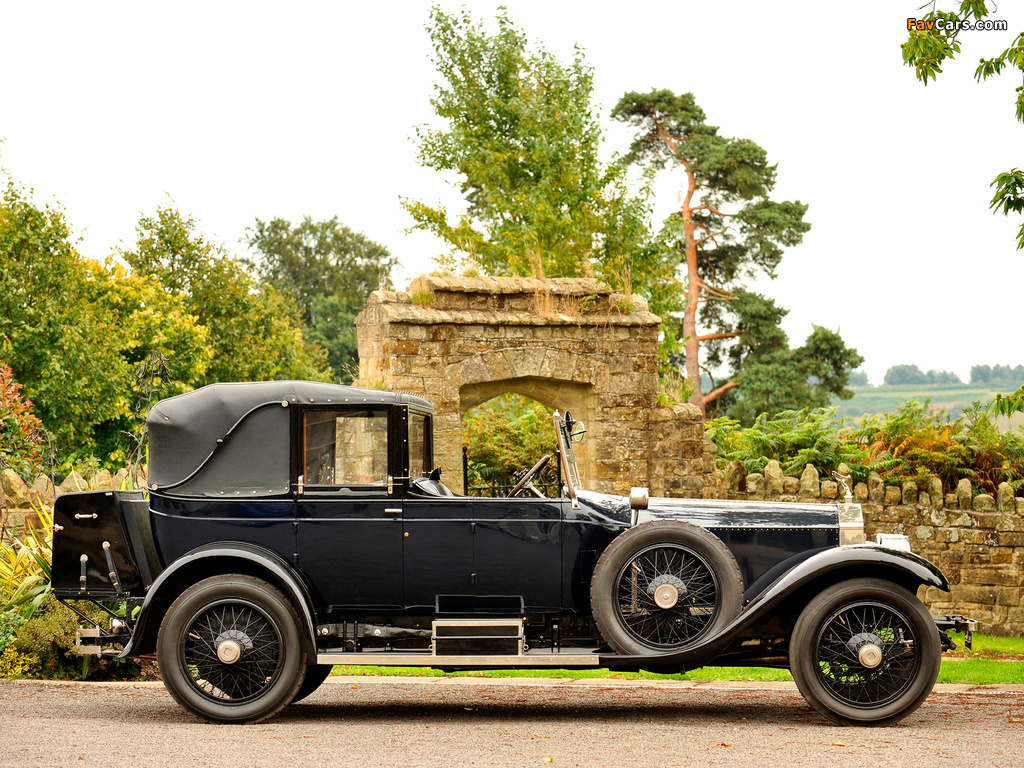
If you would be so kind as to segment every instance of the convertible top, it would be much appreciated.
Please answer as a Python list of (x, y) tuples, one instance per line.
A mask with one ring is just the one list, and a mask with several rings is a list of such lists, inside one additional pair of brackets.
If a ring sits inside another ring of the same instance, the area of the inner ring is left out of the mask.
[(267, 382), (219, 383), (161, 401), (153, 407), (147, 419), (150, 443), (150, 489), (173, 495), (202, 496), (283, 496), (290, 491), (290, 405), (368, 405), (408, 405), (432, 411), (429, 401), (412, 395), (309, 381), (272, 381)]

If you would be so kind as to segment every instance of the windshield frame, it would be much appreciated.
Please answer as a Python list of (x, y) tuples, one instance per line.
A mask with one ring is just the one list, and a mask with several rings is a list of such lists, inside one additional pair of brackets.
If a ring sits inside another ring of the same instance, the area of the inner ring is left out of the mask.
[(553, 419), (562, 471), (562, 475), (574, 508), (579, 508), (579, 503), (577, 497), (577, 491), (582, 490), (578, 466), (570, 434), (571, 425), (569, 412), (564, 419), (556, 408), (553, 414)]

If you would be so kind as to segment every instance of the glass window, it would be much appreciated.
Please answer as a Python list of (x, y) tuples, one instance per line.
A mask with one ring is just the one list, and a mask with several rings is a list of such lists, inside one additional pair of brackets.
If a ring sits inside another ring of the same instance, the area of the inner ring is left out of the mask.
[(304, 482), (309, 485), (386, 485), (388, 473), (388, 420), (387, 411), (362, 411), (309, 411), (305, 413), (303, 456)]
[(430, 466), (432, 459), (428, 452), (430, 423), (429, 417), (417, 414), (409, 414), (409, 469), (410, 477), (415, 478), (428, 473), (434, 468)]

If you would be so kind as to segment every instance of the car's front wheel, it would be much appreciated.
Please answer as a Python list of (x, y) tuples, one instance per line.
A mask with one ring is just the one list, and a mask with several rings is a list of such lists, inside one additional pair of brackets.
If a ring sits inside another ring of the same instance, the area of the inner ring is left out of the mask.
[(175, 600), (162, 621), (157, 644), (157, 656), (164, 683), (172, 697), (184, 708), (203, 719), (221, 723), (244, 723), (260, 721), (276, 713), (294, 699), (306, 673), (306, 657), (299, 632), (299, 619), (293, 606), (282, 593), (264, 581), (245, 575), (225, 575), (208, 578), (190, 587)]
[(800, 692), (812, 707), (831, 721), (843, 725), (883, 725), (900, 720), (916, 710), (931, 692), (938, 675), (941, 658), (940, 641), (935, 623), (923, 605), (911, 593), (899, 586), (880, 579), (862, 578), (841, 582), (825, 590), (810, 601), (797, 620), (792, 636), (790, 655), (791, 670)]

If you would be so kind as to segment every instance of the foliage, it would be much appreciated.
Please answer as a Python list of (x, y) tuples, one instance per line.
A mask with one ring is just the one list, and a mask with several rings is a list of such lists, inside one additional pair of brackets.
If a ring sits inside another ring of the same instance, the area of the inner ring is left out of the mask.
[(3, 529), (0, 539), (0, 612), (16, 611), (25, 619), (30, 619), (44, 600), (50, 589), (51, 571), (51, 534), (53, 522), (53, 510), (45, 507), (33, 507), (39, 523), (27, 521), (23, 531)]
[(741, 459), (748, 472), (763, 472), (768, 462), (772, 460), (778, 461), (786, 474), (797, 474), (809, 463), (815, 465), (819, 473), (827, 474), (845, 462), (858, 480), (866, 479), (869, 468), (864, 464), (868, 454), (856, 443), (849, 439), (850, 429), (849, 420), (837, 417), (837, 407), (786, 411), (770, 416), (762, 414), (756, 418), (752, 426), (745, 428), (736, 420), (720, 417), (706, 423), (706, 435), (718, 446), (718, 456), (727, 461)]
[(453, 220), (445, 209), (406, 199), (403, 204), (415, 220), (415, 227), (436, 234), (486, 273), (556, 277), (589, 275), (594, 267), (618, 288), (635, 290), (645, 280), (652, 285), (658, 274), (648, 262), (657, 262), (657, 252), (648, 246), (646, 191), (636, 196), (627, 191), (624, 169), (616, 163), (606, 167), (599, 159), (600, 124), (591, 100), (594, 76), (579, 48), (570, 64), (563, 64), (544, 49), (531, 50), (524, 32), (514, 25), (503, 8), (497, 18), (497, 33), (491, 35), (464, 10), (460, 15), (449, 15), (434, 6), (428, 26), (440, 78), (432, 100), (437, 115), (446, 122), (446, 129), (418, 129), (419, 162), (443, 173), (456, 172), (469, 207), (466, 213)]
[(258, 219), (254, 227), (247, 229), (246, 242), (258, 257), (252, 262), (262, 283), (273, 285), (293, 298), (303, 313), (307, 337), (327, 349), (330, 370), (334, 378), (348, 382), (358, 362), (354, 319), (365, 307), (368, 295), (382, 285), (387, 285), (397, 261), (383, 246), (341, 224), (336, 217), (325, 221), (314, 221), (308, 216), (296, 225), (278, 218), (265, 222)]
[(1024, 386), (1021, 386), (1017, 391), (1009, 395), (997, 394), (996, 398), (989, 403), (988, 409), (988, 413), (992, 415), (1000, 415), (1008, 417), (1016, 413), (1024, 413)]
[(121, 255), (139, 276), (155, 277), (165, 289), (184, 300), (189, 312), (209, 333), (210, 360), (205, 373), (190, 383), (197, 386), (220, 381), (252, 381), (288, 378), (322, 380), (329, 378), (324, 348), (307, 340), (302, 331), (301, 312), (291, 297), (268, 284), (256, 285), (241, 262), (231, 257), (222, 246), (209, 243), (197, 229), (197, 223), (171, 206), (159, 207), (154, 217), (143, 217), (137, 226), (138, 240), (134, 250), (122, 251)]
[(42, 457), (40, 453), (43, 444), (42, 423), (33, 413), (33, 404), (20, 396), (21, 385), (14, 381), (11, 368), (0, 363), (0, 468), (10, 467), (26, 481), (39, 472), (42, 466)]
[[(19, 655), (23, 664), (31, 666), (28, 670), (21, 671), (18, 675), (56, 679), (92, 680), (137, 678), (142, 670), (141, 663), (134, 659), (114, 659), (79, 655), (76, 650), (76, 636), (80, 618), (66, 606), (58, 602), (51, 593), (44, 600), (38, 612), (21, 626), (5, 651), (5, 657), (11, 652), (16, 664)], [(105, 621), (107, 614), (94, 606), (80, 604), (79, 609), (96, 622)]]
[[(681, 208), (665, 222), (660, 235), (661, 253), (672, 254), (669, 269), (660, 275), (675, 282), (678, 274), (685, 281), (686, 299), (681, 322), (666, 328), (666, 335), (674, 335), (694, 392), (691, 399), (704, 412), (709, 404), (721, 411), (730, 406), (747, 422), (762, 411), (826, 404), (826, 391), (843, 398), (851, 395), (846, 388), (849, 372), (863, 361), (856, 351), (846, 347), (837, 333), (817, 328), (801, 350), (792, 350), (778, 324), (787, 312), (763, 296), (742, 290), (743, 282), (760, 270), (773, 278), (785, 247), (797, 245), (811, 226), (803, 220), (807, 206), (797, 201), (776, 202), (770, 198), (776, 179), (776, 166), (768, 164), (766, 152), (752, 140), (721, 137), (690, 93), (677, 95), (667, 90), (653, 90), (649, 93), (627, 92), (612, 111), (613, 117), (637, 129), (627, 159), (652, 171), (670, 168), (684, 172)], [(707, 367), (731, 361), (730, 380), (705, 392), (701, 389), (701, 348), (705, 349)], [(698, 309), (704, 332), (697, 332)], [(714, 402), (729, 395), (725, 403)]]
[(462, 441), (469, 451), (469, 485), (484, 484), (511, 485), (515, 483), (512, 473), (531, 468), (544, 454), (553, 454), (557, 448), (551, 409), (539, 403), (514, 394), (506, 394), (477, 406), (466, 413), (462, 421)]
[(11, 181), (0, 200), (0, 359), (12, 368), (14, 378), (23, 385), (23, 395), (34, 404), (36, 414), (54, 437), (59, 450), (66, 451), (73, 447), (88, 451), (94, 446), (94, 429), (110, 415), (119, 396), (119, 330), (88, 302), (89, 273), (72, 244), (62, 211), (34, 206)]
[(929, 385), (934, 384), (957, 384), (962, 383), (958, 375), (951, 371), (930, 370), (926, 373), (921, 371), (919, 366), (903, 364), (890, 367), (884, 377), (884, 384), (890, 386), (897, 386), (909, 384)]
[[(990, 12), (986, 0), (961, 0), (957, 11), (943, 11), (935, 8), (925, 13), (912, 28), (908, 29), (908, 39), (901, 45), (904, 63), (915, 68), (915, 76), (927, 86), (929, 79), (935, 80), (942, 71), (941, 65), (948, 59), (954, 58), (961, 50), (959, 35), (966, 24), (993, 24), (987, 18)], [(1014, 168), (1009, 171), (1000, 173), (991, 184), (996, 190), (989, 207), (1006, 215), (1024, 212), (1024, 171)], [(996, 76), (1009, 69), (1024, 73), (1024, 31), (1014, 39), (1010, 46), (994, 57), (981, 59), (975, 73), (975, 79), (979, 82)], [(1018, 121), (1024, 122), (1024, 85), (1016, 88), (1015, 113)], [(1017, 236), (1017, 249), (1024, 249), (1024, 223)]]
[[(148, 391), (156, 392), (157, 397), (169, 397), (191, 390), (196, 382), (203, 380), (212, 356), (208, 329), (199, 324), (183, 297), (167, 291), (157, 278), (129, 272), (123, 265), (108, 259), (104, 264), (91, 260), (85, 262), (88, 278), (84, 286), (86, 299), (97, 313), (102, 313), (107, 325), (116, 329), (117, 357), (107, 374), (118, 383), (115, 395), (104, 409), (104, 420), (94, 427), (94, 441), (90, 448), (104, 458), (102, 464), (108, 468), (124, 465), (131, 450), (127, 436), (141, 441), (144, 420), (148, 412)], [(150, 364), (155, 355), (161, 364), (155, 369)], [(81, 456), (75, 456), (75, 464), (81, 463)]]
[(970, 372), (970, 383), (975, 384), (1002, 384), (1011, 383), (1018, 384), (1024, 382), (1024, 365), (1018, 365), (1014, 367), (1007, 365), (973, 365)]
[(0, 610), (0, 655), (15, 635), (17, 630), (25, 621), (24, 617), (15, 609)]
[(1000, 434), (984, 408), (977, 403), (956, 420), (941, 412), (935, 414), (929, 404), (911, 400), (901, 405), (896, 412), (877, 416), (865, 415), (857, 426), (837, 415), (837, 409), (808, 409), (758, 417), (752, 426), (744, 429), (736, 420), (718, 418), (707, 423), (707, 436), (715, 442), (720, 460), (742, 459), (748, 471), (762, 471), (769, 460), (778, 460), (786, 473), (796, 474), (808, 463), (814, 464), (823, 475), (838, 467), (839, 463), (846, 463), (857, 481), (863, 481), (870, 472), (876, 472), (887, 482), (922, 481), (937, 477), (950, 489), (962, 478), (969, 478), (976, 492), (996, 493), (999, 483), (1007, 482), (1016, 489), (1024, 487), (1024, 429), (1016, 428)]

